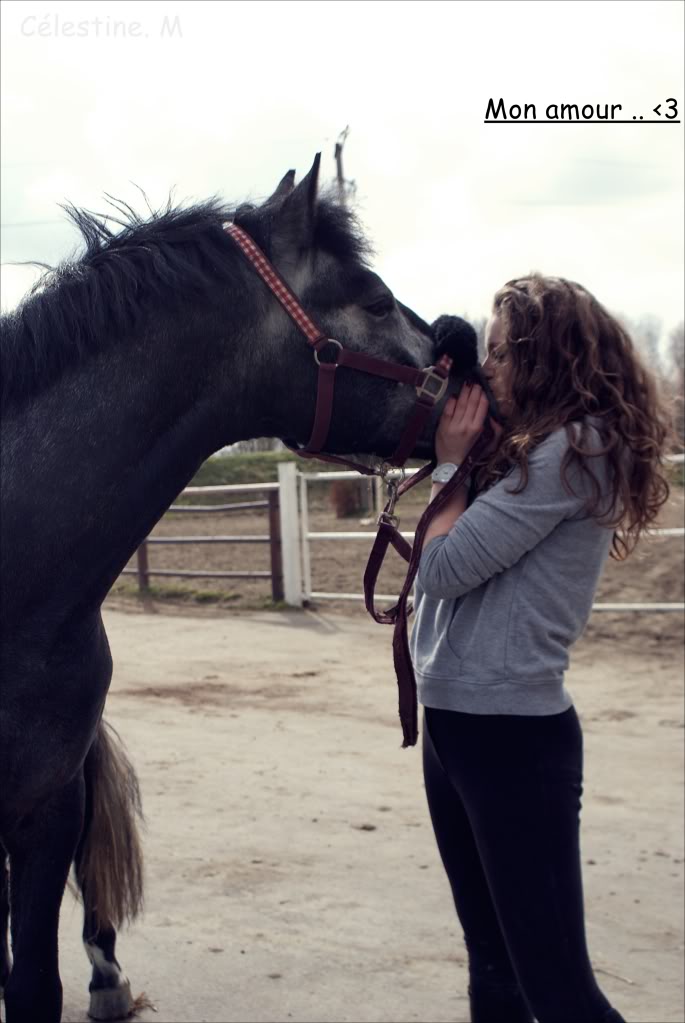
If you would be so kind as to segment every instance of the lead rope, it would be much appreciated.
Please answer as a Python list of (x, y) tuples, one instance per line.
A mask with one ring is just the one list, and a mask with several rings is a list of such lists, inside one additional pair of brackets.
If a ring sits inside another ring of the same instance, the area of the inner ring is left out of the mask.
[[(403, 748), (416, 745), (418, 737), (418, 712), (416, 682), (408, 643), (408, 618), (414, 609), (408, 600), (419, 567), (425, 535), (431, 522), (473, 470), (475, 462), (494, 437), (491, 425), (487, 421), (485, 427), (455, 474), (423, 512), (415, 531), (414, 544), (410, 545), (399, 531), (399, 518), (394, 514), (397, 501), (412, 487), (426, 478), (435, 466), (434, 460), (407, 480), (401, 479), (397, 484), (387, 480), (388, 471), (381, 473), (388, 483), (389, 499), (379, 518), (379, 527), (364, 575), (365, 607), (377, 623), (393, 625), (393, 659), (398, 683), (399, 715), (403, 733)], [(383, 612), (376, 611), (374, 597), (376, 581), (389, 546), (393, 547), (408, 564), (407, 575), (397, 602), (394, 606)]]

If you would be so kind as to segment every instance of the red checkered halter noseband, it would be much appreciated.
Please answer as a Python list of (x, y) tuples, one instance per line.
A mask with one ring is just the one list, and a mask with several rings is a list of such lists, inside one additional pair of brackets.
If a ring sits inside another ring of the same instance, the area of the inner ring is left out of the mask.
[[(335, 456), (322, 454), (329, 431), (332, 412), (335, 377), (338, 367), (344, 367), (404, 383), (415, 387), (417, 395), (415, 406), (396, 451), (386, 463), (392, 466), (402, 466), (409, 457), (436, 404), (445, 395), (452, 359), (446, 354), (434, 365), (421, 370), (379, 359), (347, 349), (338, 341), (330, 337), (315, 324), (302, 308), (297, 298), (247, 232), (233, 222), (224, 224), (225, 229), (304, 335), (314, 352), (314, 358), (319, 368), (317, 397), (315, 415), (311, 436), (305, 447), (291, 448), (304, 457), (312, 457), (348, 465), (365, 474), (375, 474), (377, 470)], [(318, 356), (329, 345), (334, 353), (333, 361), (322, 361)]]

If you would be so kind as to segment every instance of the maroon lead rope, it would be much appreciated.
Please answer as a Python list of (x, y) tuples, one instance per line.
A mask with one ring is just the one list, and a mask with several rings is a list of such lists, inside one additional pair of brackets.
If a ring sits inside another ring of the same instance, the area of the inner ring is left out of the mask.
[[(362, 474), (379, 475), (379, 470), (336, 456), (323, 454), (322, 450), (328, 435), (332, 412), (335, 376), (338, 365), (414, 386), (417, 394), (415, 406), (396, 451), (384, 464), (402, 466), (410, 455), (433, 410), (446, 391), (452, 359), (444, 354), (436, 365), (420, 370), (381, 360), (344, 348), (340, 342), (326, 336), (303, 310), (297, 298), (249, 235), (235, 223), (225, 223), (225, 229), (307, 339), (319, 368), (316, 407), (311, 437), (305, 448), (289, 447), (298, 455), (349, 466)], [(412, 608), (407, 601), (417, 573), (426, 532), (432, 520), (470, 473), (477, 459), (493, 435), (488, 425), (457, 472), (425, 510), (417, 526), (413, 547), (399, 534), (397, 518), (393, 514), (397, 499), (426, 477), (435, 465), (434, 460), (401, 485), (389, 484), (390, 498), (379, 520), (379, 528), (364, 576), (364, 590), (367, 609), (377, 623), (394, 625), (393, 655), (399, 690), (399, 712), (403, 733), (403, 747), (416, 745), (418, 735), (416, 684), (408, 642), (407, 620)], [(393, 547), (408, 564), (408, 573), (396, 605), (384, 612), (377, 612), (374, 605), (374, 592), (378, 575), (389, 546)], [(322, 362), (318, 355), (328, 344), (337, 351), (334, 362)]]
[[(408, 641), (408, 618), (414, 609), (408, 601), (420, 563), (426, 533), (433, 519), (444, 507), (473, 470), (476, 462), (493, 437), (491, 426), (486, 422), (486, 426), (455, 474), (425, 509), (416, 527), (413, 546), (409, 545), (398, 530), (399, 522), (392, 513), (397, 499), (428, 476), (434, 463), (430, 463), (399, 486), (396, 494), (392, 494), (384, 512), (380, 516), (379, 530), (372, 549), (364, 576), (365, 606), (376, 622), (394, 625), (393, 642), (393, 656), (399, 691), (399, 714), (403, 732), (403, 748), (415, 745), (418, 737), (418, 714), (416, 681)], [(407, 575), (396, 604), (385, 612), (378, 612), (375, 607), (374, 596), (376, 581), (389, 545), (393, 546), (408, 563)]]

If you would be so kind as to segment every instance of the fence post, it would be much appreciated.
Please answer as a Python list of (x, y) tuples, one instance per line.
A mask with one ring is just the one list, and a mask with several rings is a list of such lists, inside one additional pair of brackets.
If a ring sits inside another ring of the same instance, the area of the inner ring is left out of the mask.
[(144, 540), (137, 550), (137, 567), (139, 590), (142, 593), (147, 593), (149, 590), (149, 573), (147, 547), (147, 542)]
[(276, 603), (284, 600), (282, 551), (281, 534), (279, 512), (279, 491), (268, 491), (268, 497), (269, 507), (268, 511), (269, 521), (270, 549), (271, 567), (272, 599)]
[(278, 463), (280, 525), (284, 591), (285, 603), (295, 606), (303, 606), (302, 590), (302, 576), (297, 491), (297, 467), (294, 462)]
[(384, 499), (385, 489), (384, 480), (379, 476), (375, 476), (373, 480), (374, 494), (374, 505), (373, 510), (377, 516), (381, 513), (386, 503)]

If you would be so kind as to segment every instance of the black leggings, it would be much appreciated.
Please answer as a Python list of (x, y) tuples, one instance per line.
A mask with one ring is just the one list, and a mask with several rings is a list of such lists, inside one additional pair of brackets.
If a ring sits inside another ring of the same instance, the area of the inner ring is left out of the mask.
[(439, 849), (451, 886), (469, 957), (469, 996), (473, 1023), (549, 1023), (621, 1023), (621, 1019), (596, 984), (586, 945), (579, 837), (583, 768), (583, 735), (574, 707), (555, 716), (477, 715), (425, 708), (423, 758), (428, 804)]

